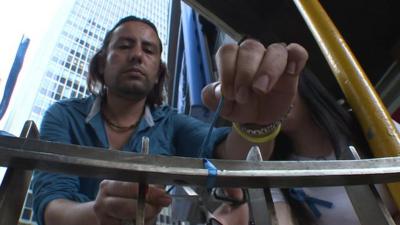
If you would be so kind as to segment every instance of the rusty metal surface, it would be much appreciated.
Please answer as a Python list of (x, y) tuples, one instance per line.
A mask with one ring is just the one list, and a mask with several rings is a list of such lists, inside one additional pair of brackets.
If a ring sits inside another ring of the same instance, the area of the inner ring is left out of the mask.
[[(18, 167), (9, 167), (6, 172), (2, 183), (0, 187), (0, 225), (8, 225), (17, 224), (20, 216), (21, 210), (23, 206), (26, 194), (30, 183), (32, 171), (22, 169)], [(38, 131), (33, 121), (27, 121), (25, 124), (20, 136), (24, 138), (33, 138), (37, 139), (39, 135)], [(1, 150), (0, 155), (4, 154)]]
[[(207, 170), (203, 168), (202, 160), (190, 158), (144, 155), (80, 146), (9, 137), (0, 137), (0, 165), (24, 169), (37, 169), (85, 176), (160, 184), (175, 184), (206, 185), (208, 175)], [(281, 187), (314, 186), (345, 185), (375, 183), (386, 183), (400, 180), (400, 157), (386, 158), (362, 160), (332, 161), (295, 161), (291, 162), (285, 161), (269, 161), (257, 163), (243, 161), (211, 160), (218, 169), (218, 175), (216, 179), (216, 186), (257, 187)]]

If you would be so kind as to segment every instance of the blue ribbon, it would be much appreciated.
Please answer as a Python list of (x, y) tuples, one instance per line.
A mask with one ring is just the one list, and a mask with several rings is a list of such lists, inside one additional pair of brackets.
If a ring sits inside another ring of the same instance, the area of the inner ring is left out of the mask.
[(298, 202), (307, 204), (311, 211), (314, 215), (315, 217), (320, 218), (322, 213), (318, 210), (317, 205), (327, 208), (331, 208), (333, 207), (333, 203), (328, 201), (312, 197), (306, 194), (303, 189), (299, 188), (292, 188), (290, 189), (289, 190), (289, 196), (291, 197)]
[(203, 162), (204, 168), (208, 170), (207, 187), (209, 189), (214, 187), (215, 185), (216, 180), (217, 172), (218, 169), (207, 159), (203, 159)]

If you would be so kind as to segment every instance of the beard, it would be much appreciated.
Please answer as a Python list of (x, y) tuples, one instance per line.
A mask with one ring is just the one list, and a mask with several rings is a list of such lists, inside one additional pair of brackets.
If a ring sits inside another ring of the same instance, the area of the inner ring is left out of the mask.
[(151, 92), (155, 86), (155, 82), (151, 81), (147, 76), (143, 77), (143, 79), (132, 79), (126, 80), (123, 76), (119, 76), (115, 81), (113, 85), (108, 85), (108, 89), (119, 96), (122, 97), (126, 99), (138, 101), (143, 99), (147, 97)]

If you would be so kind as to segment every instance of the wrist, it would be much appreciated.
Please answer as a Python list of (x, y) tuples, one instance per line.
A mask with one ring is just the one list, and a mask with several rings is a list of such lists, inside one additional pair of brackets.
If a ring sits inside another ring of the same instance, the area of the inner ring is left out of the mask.
[(281, 128), (281, 123), (280, 121), (276, 121), (268, 125), (264, 126), (263, 126), (252, 124), (243, 124), (233, 123), (233, 127), (238, 134), (243, 138), (250, 142), (259, 144), (267, 142), (274, 140), (279, 133), (279, 132)]
[(236, 132), (243, 138), (250, 142), (258, 144), (265, 143), (274, 140), (278, 135), (280, 131), (282, 126), (282, 122), (287, 119), (288, 116), (294, 106), (292, 103), (289, 107), (289, 108), (285, 114), (279, 119), (267, 125), (252, 124), (246, 123), (248, 124), (241, 124), (234, 122), (233, 123), (233, 127)]

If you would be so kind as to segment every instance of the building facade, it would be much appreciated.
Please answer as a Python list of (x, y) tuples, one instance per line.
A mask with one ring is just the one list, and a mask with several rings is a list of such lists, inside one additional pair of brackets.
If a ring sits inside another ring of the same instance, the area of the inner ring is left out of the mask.
[[(162, 59), (165, 61), (168, 49), (168, 41), (170, 4), (171, 0), (118, 0), (114, 1), (104, 0), (77, 0), (73, 4), (59, 33), (56, 41), (48, 61), (46, 62), (36, 96), (32, 96), (34, 99), (29, 119), (34, 121), (39, 127), (43, 116), (49, 106), (56, 101), (67, 98), (81, 98), (87, 96), (89, 93), (86, 86), (86, 81), (88, 74), (88, 67), (91, 58), (100, 47), (107, 31), (113, 27), (118, 20), (125, 16), (132, 15), (148, 19), (156, 25), (163, 45), (163, 50)], [(29, 189), (20, 219), (20, 224), (36, 224), (33, 220), (31, 191)], [(161, 217), (161, 221), (167, 220), (169, 212), (165, 212)], [(162, 221), (157, 224), (164, 224)]]

